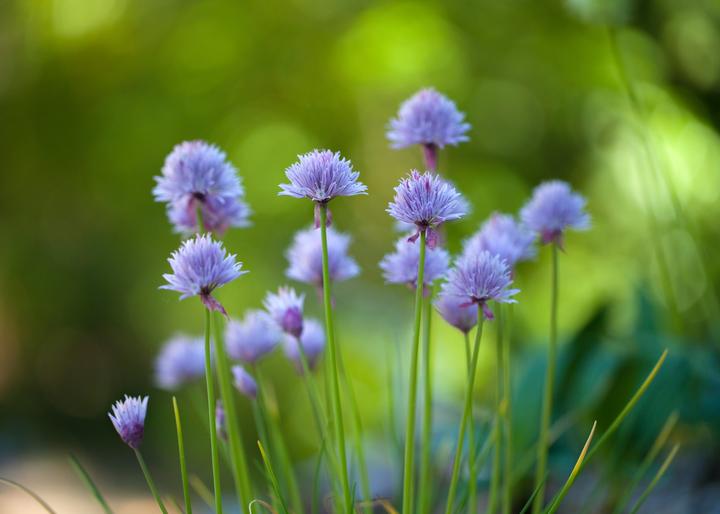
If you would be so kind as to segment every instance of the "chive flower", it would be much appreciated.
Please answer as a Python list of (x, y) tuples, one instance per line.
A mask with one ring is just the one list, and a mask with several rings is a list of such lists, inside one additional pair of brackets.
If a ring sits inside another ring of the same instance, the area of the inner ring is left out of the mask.
[(204, 341), (200, 338), (196, 338), (181, 334), (177, 334), (165, 343), (155, 359), (155, 382), (158, 387), (170, 391), (175, 391), (185, 384), (205, 375), (204, 348)]
[(502, 303), (517, 303), (512, 297), (518, 293), (519, 289), (509, 289), (512, 282), (509, 265), (499, 256), (485, 251), (466, 253), (459, 258), (448, 274), (447, 281), (442, 285), (441, 296), (450, 296), (464, 301), (461, 305), (479, 304), (482, 308), (485, 319), (491, 320), (495, 317), (487, 304), (491, 301)]
[(464, 252), (477, 253), (484, 250), (500, 256), (508, 265), (512, 269), (518, 262), (534, 258), (536, 254), (535, 239), (535, 234), (523, 225), (517, 222), (511, 215), (495, 213), (483, 224), (479, 231), (464, 244)]
[(520, 214), (523, 222), (528, 228), (539, 235), (543, 244), (554, 243), (562, 248), (564, 232), (568, 229), (585, 230), (590, 227), (590, 217), (585, 210), (586, 200), (583, 196), (573, 191), (568, 183), (558, 180), (554, 180), (543, 183), (536, 187), (531, 198), (522, 209)]
[(477, 324), (478, 314), (476, 306), (463, 298), (446, 295), (440, 295), (434, 303), (437, 311), (445, 321), (465, 334), (469, 333)]
[(240, 365), (234, 365), (231, 370), (234, 378), (234, 385), (242, 394), (251, 399), (255, 399), (257, 395), (257, 384), (254, 378)]
[(149, 397), (131, 397), (126, 394), (124, 400), (118, 401), (112, 406), (112, 411), (108, 414), (112, 422), (121, 439), (129, 446), (134, 449), (138, 449), (143, 439), (146, 413)]
[[(321, 323), (314, 319), (310, 318), (305, 320), (305, 325), (299, 340), (308, 362), (309, 369), (314, 369), (325, 347), (326, 342), (324, 329)], [(283, 349), (286, 356), (289, 360), (293, 362), (298, 372), (302, 372), (302, 364), (300, 350), (298, 346), (298, 337), (286, 336), (283, 341)]]
[(216, 289), (234, 280), (247, 272), (241, 271), (242, 263), (236, 261), (236, 256), (227, 253), (222, 243), (213, 240), (209, 234), (197, 236), (184, 242), (178, 251), (174, 251), (168, 261), (174, 273), (162, 275), (168, 283), (159, 287), (163, 289), (173, 290), (181, 293), (180, 300), (193, 296), (199, 296), (203, 304), (210, 310), (215, 310), (227, 315), (225, 308), (210, 294)]
[(295, 337), (300, 337), (303, 331), (303, 309), (305, 294), (298, 295), (294, 289), (289, 287), (280, 287), (277, 293), (268, 293), (263, 303), (266, 310), (284, 332)]
[[(309, 284), (321, 289), (323, 284), (322, 271), (322, 244), (320, 232), (312, 228), (296, 232), (292, 244), (285, 254), (289, 264), (286, 272), (286, 277)], [(348, 248), (352, 238), (329, 227), (327, 231), (328, 261), (329, 275), (331, 280), (336, 282), (351, 279), (359, 274), (360, 269), (356, 261), (348, 255)]]
[(277, 324), (267, 312), (259, 310), (252, 310), (247, 312), (242, 321), (231, 320), (226, 324), (225, 339), (228, 355), (233, 359), (240, 360), (252, 364), (256, 362), (262, 357), (270, 352), (279, 344), (283, 334)]
[(462, 218), (466, 214), (468, 207), (467, 203), (453, 185), (431, 172), (421, 173), (413, 169), (395, 188), (395, 195), (393, 200), (386, 211), (398, 221), (415, 225), (417, 232), (407, 240), (413, 242), (422, 234), (426, 232), (428, 247), (436, 246), (438, 237), (436, 229), (445, 222)]
[[(417, 242), (409, 243), (402, 237), (395, 242), (395, 251), (384, 256), (379, 265), (386, 283), (397, 284), (405, 284), (414, 290), (417, 286), (420, 246)], [(451, 257), (444, 248), (427, 248), (425, 257), (423, 281), (423, 287), (426, 288), (447, 274)]]

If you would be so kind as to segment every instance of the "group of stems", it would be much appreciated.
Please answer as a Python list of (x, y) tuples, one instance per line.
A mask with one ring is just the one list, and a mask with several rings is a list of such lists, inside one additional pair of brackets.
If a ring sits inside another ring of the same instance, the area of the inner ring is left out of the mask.
[(432, 435), (432, 364), (431, 348), (432, 306), (433, 289), (431, 286), (423, 302), (423, 330), (422, 334), (423, 352), (423, 399), (421, 451), (418, 510), (419, 514), (425, 514), (429, 512), (431, 501), (431, 457)]

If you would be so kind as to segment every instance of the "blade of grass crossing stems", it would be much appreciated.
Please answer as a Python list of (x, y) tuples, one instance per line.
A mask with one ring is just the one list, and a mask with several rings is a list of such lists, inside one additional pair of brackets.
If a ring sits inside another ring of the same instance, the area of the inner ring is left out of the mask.
[(674, 459), (679, 449), (679, 445), (677, 443), (672, 449), (669, 454), (652, 480), (635, 504), (629, 514), (636, 514), (662, 478)]
[(545, 483), (548, 475), (546, 474), (541, 483), (536, 486), (533, 492), (519, 513), (520, 514), (526, 514), (532, 505), (537, 494), (540, 489)]
[(271, 463), (261, 442), (258, 440), (258, 446), (269, 478), (274, 491), (276, 495), (279, 500), (281, 510), (284, 514), (288, 514), (288, 510), (284, 500), (282, 497), (282, 493), (276, 476), (273, 470)]
[(56, 514), (56, 512), (37, 494), (30, 489), (23, 485), (19, 483), (12, 480), (0, 477), (0, 483), (4, 484), (22, 491), (30, 496), (50, 514)]
[(210, 490), (198, 476), (193, 474), (189, 476), (189, 481), (190, 485), (195, 492), (200, 498), (208, 507), (212, 509), (214, 504), (214, 499), (212, 491)]
[(87, 488), (94, 496), (106, 514), (112, 514), (112, 511), (107, 502), (87, 471), (73, 454), (69, 454), (69, 460), (72, 466)]
[[(478, 458), (476, 452), (475, 445), (476, 435), (474, 421), (473, 407), (471, 405), (471, 410), (468, 419), (468, 467), (469, 473), (467, 506), (469, 514), (476, 514), (477, 510), (476, 502), (477, 490), (477, 464)], [(472, 352), (469, 334), (465, 332), (465, 350), (467, 373), (467, 383), (470, 384), (472, 363)]]
[(431, 331), (433, 287), (430, 287), (429, 293), (423, 301), (423, 331), (422, 335), (423, 357), (423, 400), (421, 454), (419, 489), (418, 512), (422, 514), (429, 512), (432, 496), (432, 490), (430, 478), (431, 470), (432, 419), (432, 380)]
[(178, 446), (179, 460), (185, 507), (186, 514), (192, 514), (192, 505), (189, 490), (189, 486), (186, 463), (185, 459), (184, 440), (179, 409), (176, 397), (172, 396), (172, 401), (176, 427)]

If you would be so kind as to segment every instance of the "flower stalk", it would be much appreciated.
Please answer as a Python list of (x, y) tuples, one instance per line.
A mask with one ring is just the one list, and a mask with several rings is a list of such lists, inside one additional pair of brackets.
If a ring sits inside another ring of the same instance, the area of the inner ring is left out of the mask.
[(138, 448), (133, 448), (135, 454), (150, 490), (162, 513), (167, 514), (167, 511), (163, 503), (158, 491), (152, 478), (149, 470)]
[(424, 299), (423, 306), (423, 374), (424, 378), (423, 387), (423, 416), (422, 420), (421, 453), (419, 492), (418, 513), (424, 514), (429, 511), (431, 500), (431, 489), (430, 485), (431, 465), (432, 421), (432, 381), (431, 330), (433, 289), (431, 286), (429, 293)]
[(173, 396), (172, 401), (177, 434), (179, 459), (183, 492), (186, 514), (192, 514), (192, 504), (189, 491), (189, 484), (185, 457), (184, 440), (180, 416), (178, 404), (175, 396)]
[(209, 309), (205, 309), (204, 350), (205, 370), (209, 428), (211, 452), (211, 464), (212, 468), (215, 510), (217, 514), (222, 514), (223, 510), (220, 477), (219, 452), (218, 448), (217, 433), (215, 429), (215, 416), (216, 400), (214, 380), (212, 366), (211, 335), (211, 314)]

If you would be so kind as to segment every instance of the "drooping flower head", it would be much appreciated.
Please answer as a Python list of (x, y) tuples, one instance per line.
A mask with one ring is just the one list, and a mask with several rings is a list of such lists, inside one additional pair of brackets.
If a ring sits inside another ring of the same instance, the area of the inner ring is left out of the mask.
[[(386, 282), (396, 284), (405, 284), (413, 289), (417, 288), (420, 245), (416, 242), (409, 243), (402, 237), (395, 242), (395, 251), (384, 256), (379, 264)], [(448, 252), (442, 248), (426, 248), (423, 281), (423, 286), (427, 287), (447, 274), (450, 260)]]
[(474, 253), (466, 253), (461, 256), (450, 271), (447, 280), (442, 287), (441, 295), (453, 297), (462, 300), (464, 304), (479, 304), (482, 308), (484, 317), (489, 320), (493, 319), (493, 314), (487, 303), (493, 301), (501, 303), (517, 303), (512, 297), (520, 291), (508, 287), (513, 283), (507, 263), (500, 256), (484, 251)]
[(436, 309), (446, 322), (466, 334), (470, 332), (477, 323), (478, 313), (477, 307), (463, 298), (441, 294), (435, 302)]
[(221, 400), (217, 398), (216, 402), (215, 417), (215, 425), (218, 436), (225, 441), (229, 440), (228, 439), (225, 410)]
[(234, 280), (247, 272), (241, 271), (242, 263), (236, 261), (236, 255), (228, 254), (221, 243), (213, 240), (210, 234), (197, 236), (184, 242), (178, 251), (174, 251), (168, 261), (174, 273), (163, 275), (168, 284), (159, 287), (163, 289), (174, 290), (181, 293), (180, 300), (193, 296), (199, 296), (202, 302), (208, 309), (218, 311), (226, 315), (226, 312), (222, 305), (210, 294), (216, 289)]
[(251, 399), (255, 399), (257, 395), (257, 384), (254, 378), (240, 365), (234, 365), (231, 370), (234, 378), (234, 385), (242, 394)]
[(279, 344), (282, 337), (282, 333), (278, 325), (266, 311), (252, 310), (247, 312), (242, 321), (231, 320), (226, 324), (225, 339), (228, 355), (232, 358), (252, 364), (271, 351)]
[(157, 386), (166, 390), (173, 391), (190, 381), (203, 377), (205, 373), (204, 360), (204, 341), (200, 338), (195, 338), (182, 334), (177, 334), (164, 344), (155, 360), (155, 381)]
[(277, 293), (268, 293), (263, 303), (265, 308), (271, 316), (283, 331), (295, 337), (300, 337), (303, 331), (303, 307), (305, 295), (303, 294), (298, 295), (293, 288), (287, 287), (280, 287)]
[[(304, 329), (299, 339), (301, 345), (307, 359), (309, 368), (314, 369), (325, 347), (325, 335), (324, 330), (320, 322), (314, 319), (306, 319)], [(283, 346), (284, 352), (288, 359), (294, 363), (298, 372), (302, 372), (302, 364), (300, 350), (297, 337), (290, 336), (286, 336), (283, 341)]]
[(124, 400), (116, 402), (112, 407), (112, 411), (109, 416), (116, 430), (124, 442), (133, 449), (138, 449), (143, 439), (145, 419), (149, 397), (130, 397), (126, 394)]
[(530, 259), (536, 255), (535, 240), (535, 234), (515, 220), (511, 215), (494, 213), (483, 225), (480, 230), (465, 243), (464, 252), (478, 253), (483, 250), (499, 255), (508, 265), (512, 269), (518, 262)]
[(521, 210), (521, 218), (524, 224), (531, 230), (540, 235), (543, 244), (554, 243), (562, 247), (564, 230), (568, 229), (585, 230), (590, 227), (590, 217), (585, 210), (586, 199), (578, 193), (573, 192), (569, 184), (559, 180), (554, 180), (543, 183), (536, 187), (531, 198)]
[[(286, 253), (289, 266), (286, 272), (286, 277), (321, 288), (323, 284), (322, 271), (322, 248), (321, 235), (317, 230), (311, 229), (298, 231), (294, 237), (293, 243)], [(343, 281), (357, 276), (360, 270), (355, 260), (347, 254), (351, 239), (349, 235), (338, 232), (329, 227), (327, 231), (328, 261), (329, 274), (331, 281)]]
[(437, 244), (437, 232), (434, 230), (444, 222), (461, 218), (466, 214), (468, 205), (461, 195), (451, 184), (430, 172), (421, 173), (413, 169), (395, 188), (394, 200), (389, 205), (387, 212), (398, 221), (413, 224), (417, 227), (417, 231), (408, 241), (413, 241), (418, 238), (421, 233), (426, 233), (428, 246), (433, 247)]
[(198, 207), (202, 215), (204, 229), (221, 233), (230, 226), (241, 227), (248, 225), (249, 209), (244, 200), (244, 191), (236, 169), (226, 160), (226, 154), (217, 147), (202, 141), (191, 141), (178, 144), (166, 159), (160, 176), (155, 177), (157, 184), (153, 191), (155, 200), (167, 204), (168, 217), (178, 232), (189, 233), (198, 231), (197, 220)]
[(336, 197), (366, 194), (367, 187), (358, 181), (359, 173), (354, 170), (350, 161), (342, 158), (338, 151), (334, 153), (328, 150), (314, 150), (298, 157), (298, 161), (286, 169), (285, 174), (291, 183), (279, 185), (282, 190), (279, 194), (301, 198), (307, 198), (315, 201), (315, 224), (319, 227), (319, 220), (320, 208)]

